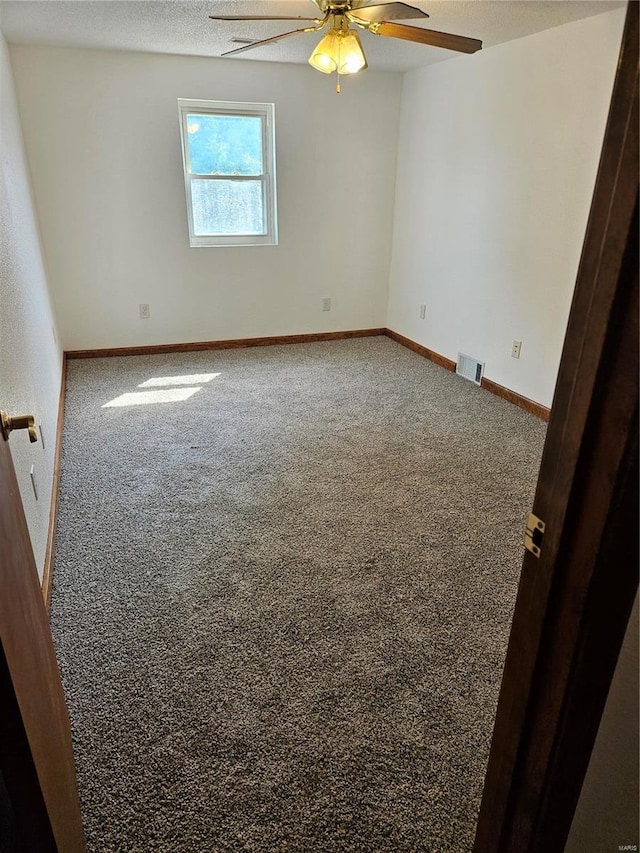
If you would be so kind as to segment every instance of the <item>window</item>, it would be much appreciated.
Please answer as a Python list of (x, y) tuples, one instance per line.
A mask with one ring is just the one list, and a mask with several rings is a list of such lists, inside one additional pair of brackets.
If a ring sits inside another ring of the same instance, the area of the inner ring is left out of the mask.
[(211, 101), (193, 101), (178, 99), (180, 119), (190, 242), (190, 246), (277, 245), (274, 125), (274, 104), (234, 103)]

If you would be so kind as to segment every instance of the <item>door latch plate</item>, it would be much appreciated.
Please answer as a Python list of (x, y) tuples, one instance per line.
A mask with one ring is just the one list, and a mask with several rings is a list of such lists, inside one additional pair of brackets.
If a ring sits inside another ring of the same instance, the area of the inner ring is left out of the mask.
[(527, 521), (524, 542), (525, 548), (531, 552), (536, 558), (540, 557), (546, 525), (544, 521), (537, 517), (534, 513), (530, 513)]

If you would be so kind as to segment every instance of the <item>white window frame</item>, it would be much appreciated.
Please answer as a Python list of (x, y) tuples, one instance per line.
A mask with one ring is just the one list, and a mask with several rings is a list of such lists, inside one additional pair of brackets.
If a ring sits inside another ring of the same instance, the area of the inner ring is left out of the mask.
[[(276, 193), (275, 158), (275, 108), (273, 103), (250, 103), (179, 99), (178, 104), (182, 148), (190, 247), (273, 245), (278, 244)], [(220, 115), (235, 115), (262, 118), (262, 152), (263, 174), (255, 176), (215, 175), (197, 175), (190, 172), (187, 120), (187, 114)], [(194, 232), (191, 184), (193, 180), (262, 181), (263, 208), (265, 219), (265, 234), (230, 234), (196, 235)]]

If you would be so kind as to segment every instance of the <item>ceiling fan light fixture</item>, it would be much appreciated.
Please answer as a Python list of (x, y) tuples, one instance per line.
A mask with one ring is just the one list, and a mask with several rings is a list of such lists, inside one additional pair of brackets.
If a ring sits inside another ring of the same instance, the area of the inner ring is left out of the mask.
[(358, 34), (354, 30), (349, 30), (340, 34), (340, 52), (338, 68), (338, 72), (342, 75), (353, 74), (367, 67), (367, 63)]
[(340, 31), (331, 29), (325, 34), (313, 51), (308, 63), (317, 70), (323, 73), (330, 74), (334, 72), (338, 69), (338, 65), (340, 53), (339, 40)]
[(309, 64), (318, 71), (329, 74), (337, 71), (340, 75), (353, 74), (367, 67), (366, 59), (357, 33), (349, 29), (331, 29), (319, 42), (309, 59)]

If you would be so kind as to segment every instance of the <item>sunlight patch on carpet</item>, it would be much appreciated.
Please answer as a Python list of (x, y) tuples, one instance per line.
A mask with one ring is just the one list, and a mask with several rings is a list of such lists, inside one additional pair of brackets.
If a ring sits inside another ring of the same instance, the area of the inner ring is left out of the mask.
[(160, 377), (153, 377), (138, 385), (137, 388), (159, 387), (175, 385), (201, 385), (209, 382), (213, 379), (221, 375), (219, 372), (218, 373), (194, 374)]
[(102, 406), (102, 408), (121, 407), (185, 401), (202, 389), (199, 387), (184, 388), (164, 389), (152, 391), (132, 392), (125, 393), (115, 398)]

